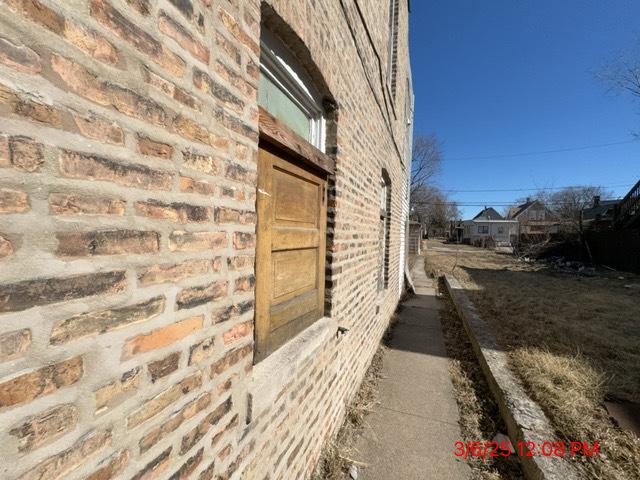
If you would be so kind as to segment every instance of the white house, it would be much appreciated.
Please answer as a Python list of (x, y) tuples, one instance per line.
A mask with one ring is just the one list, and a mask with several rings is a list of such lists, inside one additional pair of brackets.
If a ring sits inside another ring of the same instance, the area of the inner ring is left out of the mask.
[(519, 231), (519, 222), (516, 220), (505, 220), (495, 209), (486, 207), (472, 219), (463, 221), (463, 242), (472, 244), (485, 245), (490, 242), (494, 242), (496, 246), (505, 245), (513, 245), (517, 242)]

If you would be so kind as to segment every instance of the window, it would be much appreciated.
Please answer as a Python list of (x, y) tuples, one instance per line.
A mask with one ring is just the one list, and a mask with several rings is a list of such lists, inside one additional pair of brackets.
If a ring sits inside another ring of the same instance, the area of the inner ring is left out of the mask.
[(379, 238), (379, 261), (378, 284), (378, 290), (380, 291), (388, 288), (389, 280), (389, 252), (390, 230), (390, 205), (391, 201), (390, 190), (390, 181), (386, 171), (383, 171), (381, 183), (379, 203), (380, 209)]
[(489, 227), (487, 226), (478, 226), (478, 233), (481, 234), (488, 234), (489, 232)]
[(263, 34), (261, 42), (260, 72), (258, 94), (258, 104), (275, 117), (283, 122), (301, 137), (324, 152), (325, 125), (320, 96), (313, 87), (308, 77), (288, 49), (277, 37), (266, 30)]
[(388, 50), (387, 79), (393, 98), (395, 98), (396, 92), (397, 62), (398, 25), (399, 7), (399, 0), (390, 0), (389, 11), (389, 27)]
[(307, 72), (279, 39), (263, 27), (260, 82), (258, 95), (260, 108), (279, 121), (275, 122), (260, 114), (257, 199), (255, 340), (254, 363), (264, 359), (325, 314), (325, 282), (327, 211), (327, 179), (335, 168), (333, 160), (322, 152), (324, 140), (324, 110), (320, 107), (319, 96)]
[(503, 226), (499, 226), (498, 229), (498, 234), (504, 234), (504, 228)]

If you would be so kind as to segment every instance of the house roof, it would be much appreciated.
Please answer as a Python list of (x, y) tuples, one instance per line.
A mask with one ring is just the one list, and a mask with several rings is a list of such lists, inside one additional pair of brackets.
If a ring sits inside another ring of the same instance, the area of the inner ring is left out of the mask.
[(473, 220), (505, 220), (494, 208), (490, 207), (486, 207), (474, 217), (473, 216)]
[(615, 206), (620, 200), (601, 200), (597, 207), (585, 208), (582, 212), (583, 216), (583, 220), (594, 220), (598, 215), (605, 216), (612, 213)]
[(518, 206), (510, 208), (507, 214), (507, 218), (510, 219), (516, 218), (531, 206), (535, 203), (539, 201), (537, 200), (530, 200)]

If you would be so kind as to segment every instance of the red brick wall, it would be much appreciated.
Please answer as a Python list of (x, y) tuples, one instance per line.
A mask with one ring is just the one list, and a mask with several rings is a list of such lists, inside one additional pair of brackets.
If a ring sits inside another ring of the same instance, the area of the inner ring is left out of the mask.
[[(261, 10), (258, 0), (3, 0), (0, 5), (0, 367), (0, 477), (10, 479), (208, 478), (308, 478), (323, 444), (342, 420), (345, 404), (353, 395), (398, 299), (400, 217), (406, 174), (403, 152), (407, 14), (406, 3), (401, 1), (397, 98), (394, 104), (379, 77), (386, 64), (386, 20), (387, 1), (269, 1), (307, 47), (339, 106), (335, 188), (330, 215), (334, 218), (328, 279), (331, 316), (306, 331), (315, 341), (287, 346), (288, 363), (276, 355), (253, 367), (253, 330), (256, 160), (258, 133), (256, 101)], [(392, 180), (389, 289), (378, 294), (378, 181), (384, 167)], [(334, 336), (337, 324), (352, 329), (344, 338)]]

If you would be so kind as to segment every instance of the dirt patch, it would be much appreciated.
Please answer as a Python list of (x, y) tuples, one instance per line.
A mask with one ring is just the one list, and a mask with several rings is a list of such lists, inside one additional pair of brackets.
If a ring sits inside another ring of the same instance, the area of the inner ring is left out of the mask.
[[(459, 422), (463, 441), (468, 442), (478, 441), (491, 442), (497, 433), (506, 434), (506, 427), (502, 421), (500, 415), (465, 330), (443, 285), (438, 286), (444, 300), (440, 312), (444, 338), (448, 356), (450, 357), (449, 368), (454, 389), (454, 393), (460, 414)], [(472, 478), (478, 480), (510, 480), (524, 478), (516, 457), (493, 457), (485, 459), (478, 457), (469, 457), (468, 461), (472, 469)]]
[(637, 437), (618, 428), (611, 420), (604, 406), (605, 398), (640, 403), (640, 304), (638, 292), (624, 286), (639, 281), (639, 276), (614, 272), (599, 272), (593, 277), (552, 272), (539, 265), (532, 265), (519, 261), (513, 257), (471, 247), (460, 247), (437, 243), (429, 243), (426, 267), (432, 273), (451, 272), (462, 284), (484, 320), (489, 324), (501, 345), (509, 353), (512, 370), (519, 376), (528, 392), (540, 405), (564, 441), (600, 442), (600, 455), (596, 458), (581, 458), (578, 462), (588, 478), (609, 479), (640, 478), (640, 444)]

